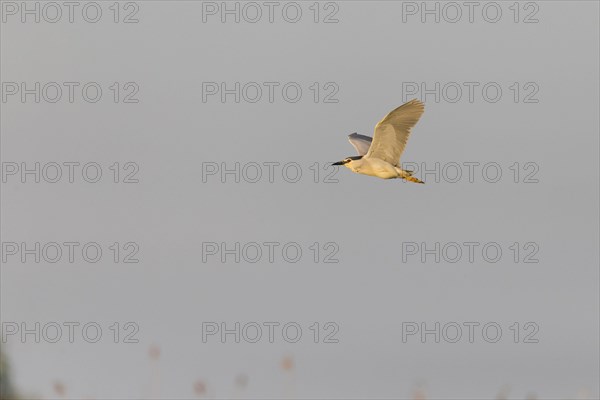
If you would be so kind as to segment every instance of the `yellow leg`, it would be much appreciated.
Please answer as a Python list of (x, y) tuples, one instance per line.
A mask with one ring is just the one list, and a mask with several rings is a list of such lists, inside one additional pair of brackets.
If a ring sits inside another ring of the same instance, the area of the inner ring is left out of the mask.
[(406, 179), (406, 180), (411, 182), (423, 184), (426, 183), (412, 176), (408, 176), (404, 178)]

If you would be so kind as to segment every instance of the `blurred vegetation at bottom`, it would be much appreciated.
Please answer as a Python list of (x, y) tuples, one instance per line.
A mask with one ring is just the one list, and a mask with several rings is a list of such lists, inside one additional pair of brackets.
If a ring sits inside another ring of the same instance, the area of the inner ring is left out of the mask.
[(5, 354), (0, 347), (0, 400), (15, 400), (19, 399), (11, 380), (10, 369)]

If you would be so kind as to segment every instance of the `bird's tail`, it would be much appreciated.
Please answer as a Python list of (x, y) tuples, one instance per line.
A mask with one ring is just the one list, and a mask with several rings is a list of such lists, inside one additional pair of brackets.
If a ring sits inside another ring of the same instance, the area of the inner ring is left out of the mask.
[(405, 180), (416, 183), (424, 184), (425, 182), (422, 181), (416, 178), (411, 175), (408, 176), (403, 179), (407, 179)]

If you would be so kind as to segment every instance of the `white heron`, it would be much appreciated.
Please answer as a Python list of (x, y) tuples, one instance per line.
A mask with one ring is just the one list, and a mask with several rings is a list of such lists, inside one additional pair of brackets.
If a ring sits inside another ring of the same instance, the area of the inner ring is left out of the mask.
[(417, 183), (425, 183), (412, 176), (413, 171), (403, 170), (400, 166), (400, 157), (404, 150), (413, 126), (417, 123), (424, 111), (424, 105), (421, 101), (414, 99), (395, 109), (385, 116), (375, 127), (373, 138), (355, 133), (349, 135), (349, 141), (355, 148), (359, 155), (348, 157), (331, 165), (342, 165), (357, 173), (378, 177), (384, 179), (391, 179), (398, 178)]

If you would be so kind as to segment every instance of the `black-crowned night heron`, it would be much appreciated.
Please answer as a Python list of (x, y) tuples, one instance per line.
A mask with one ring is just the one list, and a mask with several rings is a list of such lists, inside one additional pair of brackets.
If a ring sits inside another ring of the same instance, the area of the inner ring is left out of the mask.
[(400, 157), (403, 152), (411, 132), (411, 128), (417, 123), (424, 111), (424, 104), (418, 100), (414, 99), (389, 112), (375, 127), (373, 138), (355, 133), (349, 135), (349, 140), (360, 156), (350, 156), (332, 165), (342, 165), (357, 173), (388, 179), (400, 178), (417, 183), (425, 183), (412, 176), (412, 171), (400, 169)]

